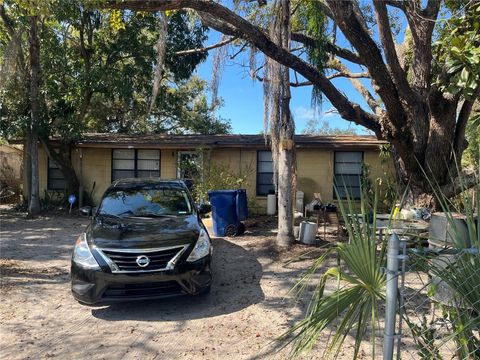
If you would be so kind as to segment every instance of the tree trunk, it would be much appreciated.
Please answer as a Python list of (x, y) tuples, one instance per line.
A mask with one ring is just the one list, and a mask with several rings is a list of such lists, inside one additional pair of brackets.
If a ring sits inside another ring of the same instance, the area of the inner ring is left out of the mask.
[[(277, 161), (276, 168), (278, 172), (278, 231), (276, 241), (277, 247), (282, 248), (288, 247), (294, 243), (293, 228), (293, 200), (295, 168), (294, 124), (290, 110), (290, 101), (291, 97), (290, 88), (289, 68), (279, 64), (281, 73), (280, 84), (281, 93), (280, 104), (280, 123), (271, 134), (279, 137), (273, 143), (278, 144), (275, 147), (278, 152), (274, 158)], [(288, 49), (290, 45), (290, 2), (287, 0), (281, 0), (282, 21), (280, 27), (277, 31), (281, 31), (281, 43), (282, 47)]]
[(47, 139), (41, 138), (41, 142), (48, 156), (60, 169), (65, 179), (65, 199), (67, 199), (70, 194), (75, 194), (79, 199), (79, 188), (80, 184), (76, 173), (71, 160), (71, 144), (61, 144), (60, 148), (54, 148), (50, 142)]
[(23, 191), (24, 199), (28, 204), (30, 200), (31, 180), (31, 158), (30, 154), (31, 144), (31, 134), (30, 129), (31, 128), (27, 127), (24, 137), (23, 160)]
[(294, 132), (291, 116), (285, 115), (285, 127), (282, 127), (280, 136), (278, 160), (278, 231), (276, 241), (277, 247), (282, 248), (288, 247), (294, 243), (293, 228), (293, 214), (294, 184), (295, 160), (293, 136)]
[(30, 19), (31, 29), (30, 27), (29, 45), (31, 74), (30, 79), (30, 92), (31, 112), (30, 135), (30, 147), (29, 152), (31, 168), (31, 182), (28, 211), (30, 216), (35, 216), (40, 212), (39, 191), (38, 151), (38, 140), (39, 110), (39, 104), (40, 62), (40, 44), (38, 36), (37, 16), (32, 16)]

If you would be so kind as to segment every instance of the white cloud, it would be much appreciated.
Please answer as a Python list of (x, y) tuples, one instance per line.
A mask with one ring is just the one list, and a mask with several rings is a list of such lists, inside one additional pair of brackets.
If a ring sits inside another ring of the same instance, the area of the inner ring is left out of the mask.
[(324, 109), (319, 113), (312, 108), (307, 108), (303, 106), (296, 107), (293, 112), (295, 120), (307, 120), (307, 121), (315, 118), (320, 119), (334, 116), (338, 115), (338, 113), (336, 109), (332, 107), (328, 109)]
[(294, 118), (300, 120), (309, 120), (315, 117), (315, 113), (314, 109), (311, 108), (309, 109), (303, 106), (298, 106), (300, 107), (295, 108), (294, 113)]

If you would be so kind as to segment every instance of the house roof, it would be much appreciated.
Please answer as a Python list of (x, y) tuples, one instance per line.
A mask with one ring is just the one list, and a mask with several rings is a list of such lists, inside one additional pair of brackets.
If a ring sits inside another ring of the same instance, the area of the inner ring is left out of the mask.
[[(81, 140), (77, 141), (76, 147), (126, 148), (134, 147), (141, 148), (193, 149), (201, 147), (208, 148), (266, 148), (269, 146), (263, 135), (242, 135), (238, 134), (216, 135), (174, 135), (164, 134), (142, 135), (135, 135), (108, 133), (86, 133)], [(354, 149), (376, 148), (380, 145), (388, 143), (386, 142), (377, 140), (374, 136), (354, 135), (338, 135), (334, 136), (316, 135), (295, 135), (295, 141), (297, 148), (331, 148)]]

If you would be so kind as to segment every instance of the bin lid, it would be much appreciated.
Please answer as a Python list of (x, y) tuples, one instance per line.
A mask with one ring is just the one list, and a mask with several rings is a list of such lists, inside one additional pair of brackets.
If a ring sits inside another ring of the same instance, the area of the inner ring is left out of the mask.
[(233, 195), (237, 193), (237, 190), (210, 190), (212, 191), (208, 191), (208, 195), (216, 195), (216, 194), (220, 195), (224, 195), (231, 194)]

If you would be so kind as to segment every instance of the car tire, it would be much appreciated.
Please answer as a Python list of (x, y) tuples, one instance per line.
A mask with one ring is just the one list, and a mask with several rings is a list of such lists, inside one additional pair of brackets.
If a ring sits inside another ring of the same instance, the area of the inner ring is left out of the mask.
[(200, 296), (207, 296), (211, 291), (211, 285), (209, 285), (209, 286), (201, 290), (198, 294)]

